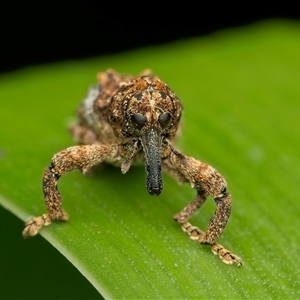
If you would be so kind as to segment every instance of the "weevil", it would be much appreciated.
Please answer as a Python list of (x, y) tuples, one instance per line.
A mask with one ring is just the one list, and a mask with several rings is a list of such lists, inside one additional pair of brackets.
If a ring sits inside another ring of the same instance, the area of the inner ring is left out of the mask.
[[(23, 232), (25, 238), (36, 235), (41, 228), (48, 225), (53, 221), (68, 221), (68, 215), (62, 208), (61, 195), (57, 187), (58, 180), (63, 175), (75, 169), (79, 169), (85, 174), (91, 167), (104, 162), (108, 162), (121, 167), (121, 171), (124, 175), (134, 162), (144, 162), (146, 178), (146, 187), (149, 195), (159, 195), (163, 189), (162, 170), (166, 171), (180, 183), (188, 182), (197, 192), (195, 199), (184, 207), (179, 213), (175, 214), (173, 218), (190, 237), (202, 244), (210, 245), (213, 253), (219, 256), (224, 263), (242, 265), (242, 260), (217, 242), (224, 230), (231, 212), (231, 195), (227, 190), (226, 180), (212, 166), (181, 153), (173, 147), (173, 142), (178, 132), (182, 111), (182, 105), (176, 94), (162, 81), (148, 70), (143, 71), (139, 76), (121, 75), (111, 68), (98, 75), (98, 83), (90, 88), (87, 96), (83, 101), (78, 110), (78, 123), (70, 127), (71, 134), (78, 145), (70, 147), (55, 154), (51, 161), (50, 166), (45, 169), (42, 184), (47, 213), (33, 218), (26, 223)], [(216, 204), (216, 208), (205, 232), (195, 226), (191, 225), (188, 221), (204, 203), (208, 197), (212, 197)]]

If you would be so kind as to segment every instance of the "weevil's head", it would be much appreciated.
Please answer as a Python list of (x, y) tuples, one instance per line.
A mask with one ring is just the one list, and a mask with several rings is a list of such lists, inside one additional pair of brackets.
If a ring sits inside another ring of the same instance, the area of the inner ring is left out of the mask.
[(109, 120), (115, 134), (119, 141), (125, 143), (131, 140), (138, 140), (142, 145), (145, 156), (145, 166), (148, 192), (152, 195), (158, 195), (162, 190), (161, 159), (161, 155), (163, 143), (163, 139), (172, 139), (176, 134), (178, 128), (182, 110), (182, 105), (177, 97), (166, 84), (156, 77), (150, 76), (141, 76), (121, 86), (117, 93), (113, 96), (109, 110)]

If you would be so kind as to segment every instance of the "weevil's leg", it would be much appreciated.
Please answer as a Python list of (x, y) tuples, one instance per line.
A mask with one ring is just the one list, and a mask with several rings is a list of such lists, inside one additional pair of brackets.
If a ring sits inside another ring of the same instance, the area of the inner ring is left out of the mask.
[(76, 146), (68, 148), (56, 154), (52, 159), (51, 164), (45, 171), (43, 177), (43, 188), (44, 198), (48, 213), (38, 217), (35, 217), (26, 223), (23, 232), (23, 236), (25, 238), (36, 235), (41, 228), (50, 224), (53, 220), (64, 221), (68, 220), (68, 215), (62, 208), (62, 204), (61, 195), (57, 188), (57, 182), (61, 176), (75, 169), (79, 169), (84, 173), (91, 167), (105, 161), (112, 161), (116, 160), (118, 151), (117, 145), (83, 145), (81, 146)]
[[(226, 225), (230, 215), (231, 209), (231, 196), (226, 190), (226, 182), (222, 176), (214, 169), (210, 166), (194, 159), (183, 155), (173, 149), (169, 157), (169, 163), (191, 184), (193, 188), (197, 189), (198, 193), (197, 197), (180, 212), (173, 217), (178, 222), (182, 224), (182, 229), (189, 234), (190, 238), (204, 244), (208, 244), (212, 246), (212, 252), (220, 257), (223, 262), (227, 264), (237, 263), (239, 266), (242, 265), (242, 260), (237, 256), (226, 249), (221, 245), (217, 243), (218, 238), (220, 237)], [(186, 221), (201, 207), (205, 200), (207, 195), (213, 197), (216, 203), (216, 209), (214, 214), (210, 220), (206, 233)]]
[(187, 222), (189, 218), (193, 216), (198, 209), (202, 206), (206, 199), (205, 192), (203, 191), (198, 191), (198, 193), (195, 199), (191, 202), (180, 212), (174, 215), (173, 218), (176, 221), (183, 224)]

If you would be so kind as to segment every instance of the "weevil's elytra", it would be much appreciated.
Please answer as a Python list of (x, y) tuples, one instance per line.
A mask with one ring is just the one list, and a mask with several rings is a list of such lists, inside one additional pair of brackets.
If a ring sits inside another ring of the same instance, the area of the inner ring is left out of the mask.
[[(212, 167), (191, 157), (187, 156), (175, 150), (172, 144), (178, 131), (182, 110), (182, 105), (176, 94), (163, 82), (146, 69), (140, 76), (121, 75), (110, 69), (98, 75), (98, 84), (91, 87), (87, 96), (83, 101), (78, 110), (78, 124), (71, 126), (70, 130), (74, 140), (80, 145), (67, 148), (54, 155), (50, 165), (45, 171), (43, 177), (43, 190), (45, 202), (48, 212), (27, 222), (23, 234), (24, 238), (36, 235), (41, 228), (48, 225), (54, 220), (68, 221), (68, 214), (62, 209), (61, 195), (57, 188), (57, 182), (61, 176), (75, 169), (80, 169), (85, 173), (93, 166), (104, 162), (108, 162), (121, 167), (122, 173), (126, 173), (134, 162), (143, 162), (145, 167), (146, 181), (146, 187), (149, 195), (159, 195), (163, 189), (162, 170), (166, 171), (179, 182), (188, 182), (197, 192), (196, 198), (178, 213), (173, 216), (174, 220), (181, 224), (183, 231), (187, 232), (191, 239), (195, 240), (202, 244), (211, 245), (212, 252), (220, 257), (224, 263), (241, 265), (243, 260), (216, 242), (223, 232), (229, 218), (231, 210), (231, 196), (226, 189), (226, 180)], [(205, 232), (187, 222), (202, 205), (209, 195), (216, 202), (216, 209)]]

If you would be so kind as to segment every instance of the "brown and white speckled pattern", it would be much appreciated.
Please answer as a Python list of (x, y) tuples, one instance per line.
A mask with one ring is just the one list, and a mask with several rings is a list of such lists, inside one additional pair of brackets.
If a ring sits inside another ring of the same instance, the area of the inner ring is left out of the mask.
[[(90, 168), (103, 162), (108, 162), (121, 167), (122, 173), (127, 173), (132, 163), (144, 162), (146, 175), (146, 185), (149, 195), (159, 195), (163, 190), (162, 169), (170, 173), (179, 183), (188, 182), (197, 192), (197, 197), (181, 211), (173, 216), (174, 220), (181, 224), (183, 231), (187, 232), (191, 239), (196, 240), (200, 243), (211, 245), (213, 253), (219, 256), (224, 263), (242, 265), (242, 260), (217, 242), (223, 231), (229, 218), (231, 209), (231, 196), (226, 189), (226, 180), (212, 167), (191, 157), (183, 155), (173, 148), (172, 143), (178, 131), (182, 110), (182, 106), (176, 94), (163, 82), (146, 69), (140, 76), (123, 76), (110, 69), (98, 75), (98, 84), (90, 88), (89, 93), (82, 103), (78, 111), (78, 124), (71, 126), (70, 131), (75, 140), (79, 145), (68, 148), (54, 155), (50, 165), (44, 172), (43, 181), (43, 192), (48, 213), (41, 216), (33, 218), (25, 224), (23, 234), (24, 238), (36, 235), (41, 228), (50, 224), (53, 220), (68, 221), (68, 215), (62, 208), (61, 196), (57, 188), (57, 182), (61, 176), (75, 169), (80, 169), (83, 173), (87, 172)], [(202, 205), (209, 196), (215, 200), (216, 209), (205, 232), (187, 222)]]

